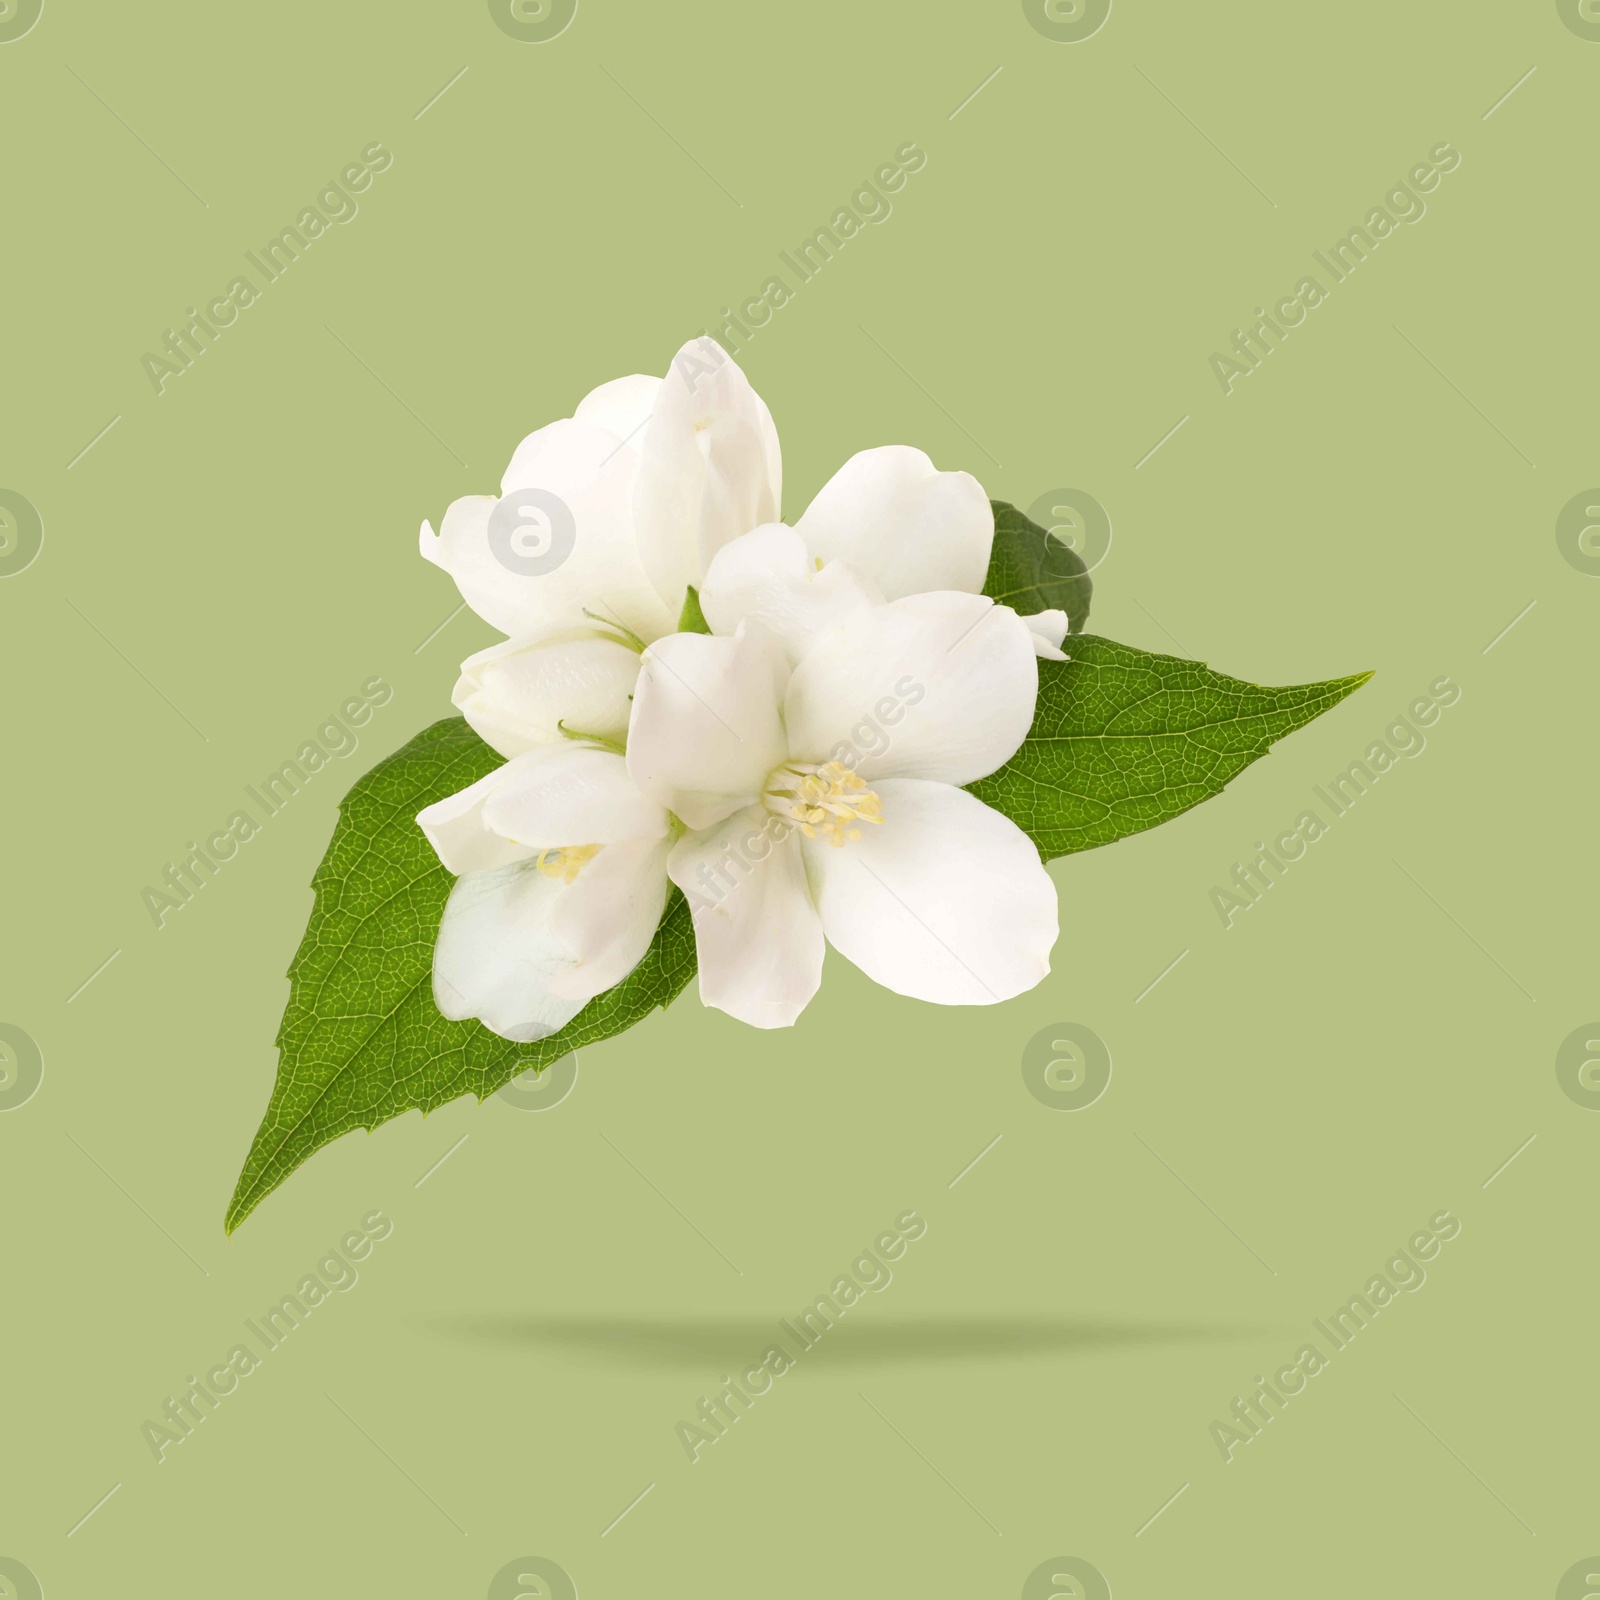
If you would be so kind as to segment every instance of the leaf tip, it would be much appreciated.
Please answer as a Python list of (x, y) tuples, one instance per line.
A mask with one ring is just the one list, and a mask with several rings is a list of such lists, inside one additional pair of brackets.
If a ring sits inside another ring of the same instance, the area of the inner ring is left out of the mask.
[(685, 598), (681, 610), (677, 631), (708, 634), (712, 631), (705, 618), (701, 604), (698, 591), (694, 585), (686, 586)]

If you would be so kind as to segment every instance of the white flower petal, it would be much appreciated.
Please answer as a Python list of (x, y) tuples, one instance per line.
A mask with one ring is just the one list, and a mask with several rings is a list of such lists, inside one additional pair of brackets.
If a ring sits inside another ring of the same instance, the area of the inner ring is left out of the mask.
[(1069, 628), (1069, 620), (1065, 611), (1056, 609), (1042, 611), (1024, 616), (1022, 620), (1033, 633), (1035, 654), (1040, 657), (1060, 661), (1070, 659), (1061, 648)]
[(674, 627), (678, 613), (669, 616), (638, 560), (632, 510), (632, 480), (638, 458), (606, 429), (569, 418), (549, 425), (521, 442), (502, 481), (503, 497), (469, 496), (451, 503), (436, 541), (425, 523), (421, 534), (423, 555), (450, 573), (468, 604), (493, 626), (515, 638), (554, 627), (583, 625), (593, 611), (650, 639)]
[(790, 1027), (820, 986), (825, 948), (822, 927), (808, 889), (798, 833), (757, 804), (735, 813), (714, 830), (684, 835), (669, 856), (669, 874), (688, 899), (693, 913), (701, 1001), (757, 1028)]
[(522, 438), (500, 480), (502, 496), (533, 487), (547, 488), (559, 494), (581, 492), (603, 475), (607, 479), (625, 480), (637, 466), (637, 454), (618, 447), (620, 440), (607, 428), (577, 417), (557, 420)]
[(450, 1020), (478, 1019), (499, 1036), (518, 1041), (534, 1040), (562, 1028), (595, 996), (623, 979), (647, 951), (666, 901), (665, 839), (610, 845), (590, 861), (571, 884), (540, 872), (532, 862), (461, 876), (448, 899), (434, 955), (433, 988), (439, 1010)]
[(669, 888), (667, 864), (672, 842), (665, 833), (658, 837), (623, 841), (603, 848), (567, 889), (583, 888), (584, 895), (559, 897), (551, 914), (550, 927), (560, 941), (580, 954), (574, 966), (552, 979), (552, 994), (566, 998), (581, 996), (585, 1000), (620, 983), (643, 958), (662, 919)]
[(819, 840), (803, 840), (804, 855), (827, 940), (867, 975), (895, 992), (939, 1004), (993, 1004), (1030, 990), (1049, 972), (1049, 955), (1058, 933), (1057, 892), (1032, 843), (1013, 822), (958, 788), (914, 779), (887, 779), (875, 784), (883, 803), (883, 823), (864, 830), (864, 837), (835, 848)]
[(625, 738), (639, 662), (638, 653), (610, 633), (591, 627), (549, 630), (520, 640), (511, 640), (478, 653), (464, 661), (451, 699), (479, 735), (507, 758), (564, 739), (560, 727), (620, 742)]
[(653, 800), (675, 813), (692, 829), (709, 828), (758, 798), (765, 778), (785, 757), (785, 744), (779, 711), (787, 669), (777, 645), (760, 629), (743, 624), (733, 637), (678, 633), (657, 641), (644, 653), (629, 730), (627, 764), (640, 788)]
[(483, 813), (483, 824), (493, 833), (537, 852), (663, 836), (668, 832), (665, 811), (642, 795), (620, 754), (577, 743), (544, 746), (515, 759), (500, 770), (500, 780), (487, 797)]
[(557, 894), (569, 886), (538, 872), (530, 862), (494, 870), (465, 874), (457, 880), (447, 902), (434, 953), (433, 994), (439, 1012), (452, 1021), (476, 1019), (501, 1037), (526, 1042), (557, 1031), (573, 1018), (585, 1003), (581, 998), (551, 996), (550, 978), (571, 963), (550, 951), (546, 924)]
[(631, 375), (602, 384), (588, 394), (574, 412), (575, 419), (606, 429), (619, 441), (628, 444), (636, 456), (640, 452), (646, 425), (650, 419), (661, 385), (662, 379), (643, 375)]
[(507, 767), (499, 767), (468, 787), (422, 810), (416, 819), (444, 865), (452, 874), (478, 873), (529, 859), (534, 852), (489, 830), (484, 818), (485, 804), (503, 779)]
[(667, 609), (677, 618), (687, 585), (697, 584), (713, 554), (732, 539), (781, 516), (781, 450), (770, 412), (739, 368), (714, 340), (702, 337), (679, 350), (657, 396), (649, 426), (644, 431), (634, 502), (641, 561)]
[(822, 489), (796, 524), (811, 553), (826, 562), (841, 558), (856, 564), (891, 601), (920, 591), (957, 590), (977, 594), (985, 584), (994, 532), (993, 510), (981, 485), (967, 472), (939, 472), (924, 452), (904, 445), (867, 450), (852, 457)]
[(994, 771), (1013, 755), (1031, 727), (1037, 695), (1038, 668), (1030, 629), (1009, 609), (980, 596), (952, 592), (914, 595), (849, 618), (821, 634), (790, 680), (784, 711), (791, 756), (803, 761), (843, 760), (867, 779), (903, 775), (963, 786)]
[(818, 633), (847, 616), (883, 601), (873, 584), (847, 562), (835, 561), (819, 572), (800, 535), (781, 523), (767, 524), (728, 543), (712, 559), (699, 592), (703, 614), (715, 634), (731, 634), (746, 617), (761, 624), (775, 637), (792, 665), (804, 655)]

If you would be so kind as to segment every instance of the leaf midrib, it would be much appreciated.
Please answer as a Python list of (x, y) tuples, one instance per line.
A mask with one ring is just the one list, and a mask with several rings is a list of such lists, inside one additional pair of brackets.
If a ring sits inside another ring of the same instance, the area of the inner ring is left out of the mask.
[[(240, 1196), (241, 1203), (252, 1198), (289, 1142), (311, 1116), (332, 1087), (351, 1071), (378, 1031), (386, 1025), (431, 977), (431, 969), (402, 994), (391, 1009), (376, 1019), (294, 1122), (287, 1126), (281, 1139), (263, 1159), (257, 1182)], [(314, 999), (307, 1007), (313, 1029), (324, 1021), (320, 1008), (327, 984), (354, 944), (355, 936), (382, 907), (400, 895), (408, 892), (438, 869), (431, 865), (425, 872), (410, 880), (370, 911), (360, 916), (350, 934), (335, 947), (329, 970), (323, 974)], [(441, 770), (446, 776), (474, 753), (469, 748), (448, 760)], [(383, 826), (389, 826), (407, 802), (396, 799)], [(358, 861), (372, 852), (372, 843), (369, 839)], [(341, 889), (349, 882), (347, 872), (338, 880)], [(281, 1059), (284, 1047), (281, 1034), (278, 1044)]]
[[(1060, 733), (1042, 734), (1030, 730), (1024, 745), (1031, 744), (1093, 740), (1115, 740), (1138, 739), (1149, 741), (1161, 739), (1194, 739), (1197, 733), (1214, 728), (1218, 729), (1275, 715), (1291, 715), (1324, 701), (1334, 705), (1346, 696), (1342, 693), (1311, 697), (1292, 706), (1215, 719), (1201, 724), (1196, 728), (1172, 729), (1141, 733), (1116, 734), (1107, 732)], [(1359, 687), (1362, 680), (1335, 680), (1341, 684), (1352, 683), (1352, 687)], [(1269, 740), (1263, 751), (1269, 749), (1273, 741)]]

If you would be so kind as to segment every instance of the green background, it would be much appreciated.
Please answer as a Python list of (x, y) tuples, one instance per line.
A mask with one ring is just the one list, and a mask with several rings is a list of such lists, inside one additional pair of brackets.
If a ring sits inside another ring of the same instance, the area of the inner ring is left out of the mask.
[[(1557, 1047), (1594, 1017), (1592, 642), (1600, 582), (1557, 546), (1558, 512), (1596, 482), (1593, 151), (1600, 128), (1600, 48), (1549, 3), (1503, 8), (1117, 5), (1091, 39), (1050, 40), (1016, 3), (973, 8), (583, 4), (560, 38), (516, 42), (484, 7), (93, 7), (49, 0), (31, 33), (0, 46), (6, 302), (0, 484), (39, 508), (43, 551), (0, 585), (0, 659), (8, 686), (3, 1021), (39, 1043), (43, 1084), (0, 1120), (6, 1403), (0, 1550), (57, 1594), (481, 1594), (518, 1557), (559, 1562), (583, 1594), (1017, 1594), (1039, 1563), (1092, 1562), (1116, 1594), (1550, 1593), (1600, 1542), (1582, 1444), (1594, 1431), (1592, 1193), (1600, 1117), (1557, 1084)], [(739, 357), (779, 423), (791, 519), (852, 451), (908, 441), (1022, 506), (1063, 485), (1094, 495), (1115, 529), (1097, 578), (1093, 630), (1271, 684), (1377, 670), (1374, 681), (1198, 810), (1151, 834), (1055, 864), (1064, 927), (1048, 982), (1005, 1007), (944, 1012), (887, 994), (838, 959), (795, 1030), (761, 1035), (684, 998), (583, 1059), (571, 1095), (545, 1112), (465, 1102), (333, 1145), (226, 1241), (220, 1219), (273, 1080), (273, 1038), (338, 798), (361, 770), (447, 711), (457, 661), (493, 638), (415, 551), (418, 521), (495, 484), (516, 442), (616, 374), (664, 371), (676, 348), (762, 284), (906, 140), (929, 162)], [(929, 1227), (875, 1294), (692, 1465), (674, 1427), (907, 1208)], [(374, 140), (395, 156), (359, 206), (158, 398), (140, 359)], [(1223, 1463), (1208, 1427), (1442, 1208), (1463, 1232), (1262, 1436)], [(395, 690), (360, 738), (158, 931), (139, 895), (374, 674)], [(373, 1208), (394, 1220), (349, 1293), (335, 1296), (158, 1465), (140, 1431)], [(1260, 370), (1223, 395), (1207, 361), (1444, 140), (1462, 165)], [(1462, 698), (1260, 903), (1224, 929), (1209, 894), (1443, 674)], [(1068, 1114), (1030, 1095), (1020, 1066), (1027, 1041), (1070, 1024), (1105, 1040), (1115, 1071), (1094, 1105)]]

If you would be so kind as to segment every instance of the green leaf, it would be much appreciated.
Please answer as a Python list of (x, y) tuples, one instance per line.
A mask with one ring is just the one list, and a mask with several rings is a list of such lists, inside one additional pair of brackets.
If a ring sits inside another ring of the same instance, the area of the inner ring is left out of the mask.
[(278, 1036), (280, 1059), (275, 1086), (224, 1222), (230, 1233), (303, 1162), (329, 1142), (356, 1128), (372, 1129), (412, 1108), (426, 1112), (470, 1092), (481, 1100), (527, 1069), (543, 1069), (569, 1052), (621, 1032), (676, 997), (695, 970), (694, 938), (687, 903), (674, 890), (649, 953), (626, 980), (592, 1001), (560, 1032), (527, 1045), (501, 1039), (476, 1022), (450, 1022), (434, 1006), (431, 981), (433, 946), (452, 881), (414, 820), (418, 810), (467, 786), (498, 766), (502, 759), (458, 717), (435, 723), (357, 782), (343, 802), (330, 846), (313, 880), (314, 906), (305, 937), (289, 969), (290, 998)]
[(1016, 508), (1004, 502), (991, 501), (995, 516), (995, 537), (983, 594), (1025, 615), (1042, 610), (1059, 609), (1067, 613), (1071, 633), (1080, 633), (1087, 622), (1093, 585), (1084, 562), (1067, 544), (1036, 524)]
[(678, 631), (695, 633), (708, 634), (712, 631), (704, 616), (700, 603), (697, 589), (692, 585), (687, 587), (685, 598), (678, 624)]
[(1338, 703), (1372, 677), (1368, 673), (1302, 686), (1263, 688), (1224, 676), (1201, 663), (1139, 650), (1097, 636), (1068, 640), (1069, 662), (1041, 660), (1036, 716), (1028, 738), (1008, 764), (969, 787), (977, 797), (1014, 820), (1031, 836), (1045, 860), (1119, 840), (1172, 819), (1219, 792), (1245, 767), (1267, 753), (1270, 746)]

